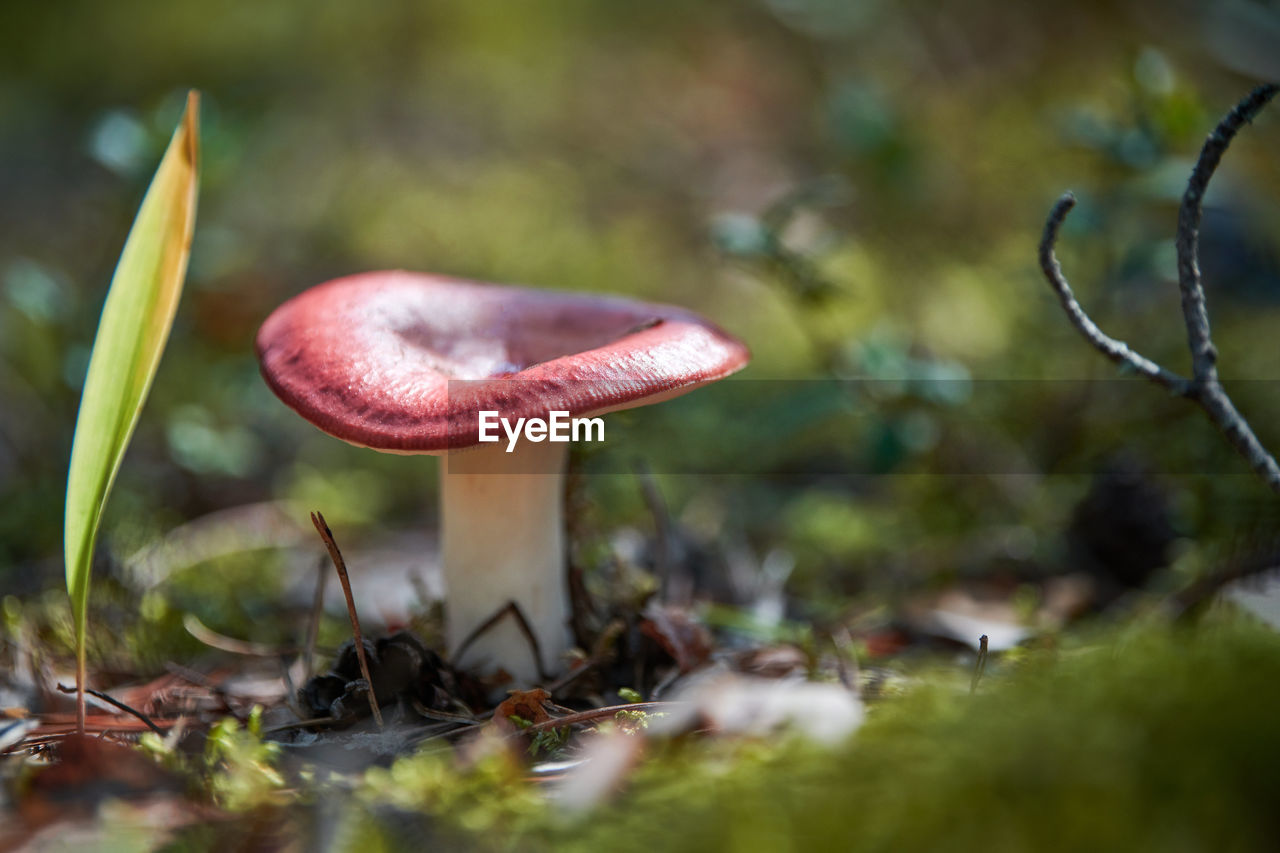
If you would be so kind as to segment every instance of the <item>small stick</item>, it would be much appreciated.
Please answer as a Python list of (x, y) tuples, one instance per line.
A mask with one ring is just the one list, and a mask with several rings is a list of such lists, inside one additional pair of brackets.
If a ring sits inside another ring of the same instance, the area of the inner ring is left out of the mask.
[[(165, 737), (165, 732), (156, 725), (147, 715), (100, 691), (85, 687), (84, 693), (91, 695), (135, 717), (144, 723), (152, 731), (161, 737)], [(56, 686), (59, 692), (66, 694), (79, 694), (76, 686), (68, 687), (58, 682)], [(82, 722), (78, 719), (77, 726), (83, 735)]]
[(1227, 114), (1205, 141), (1191, 175), (1180, 206), (1176, 237), (1179, 285), (1190, 353), (1193, 361), (1193, 375), (1197, 382), (1215, 384), (1217, 352), (1212, 340), (1199, 263), (1199, 235), (1204, 199), (1210, 181), (1228, 147), (1240, 129), (1257, 115), (1280, 90), (1276, 84), (1266, 84), (1257, 87)]
[(323, 540), (336, 569), (345, 597), (354, 638), (356, 651), (362, 674), (367, 684), (370, 704), (377, 725), (382, 728), (383, 722), (368, 665), (363, 644), (363, 637), (344, 561), (331, 532), (322, 515), (319, 511), (311, 513), (311, 520)]
[(416, 699), (412, 699), (411, 703), (414, 709), (418, 714), (427, 718), (442, 722), (454, 722), (466, 725), (478, 725), (485, 721), (472, 715), (460, 714), (429, 708)]
[(318, 636), (318, 631), (322, 615), (327, 576), (322, 558), (317, 565), (317, 580), (311, 613), (306, 634), (305, 646), (302, 659), (304, 668), (304, 680), (309, 680), (314, 674), (313, 668), (314, 654)]
[(980, 646), (971, 683), (970, 694), (974, 693), (984, 673), (988, 655), (988, 636), (984, 634), (979, 638)]
[(537, 723), (520, 730), (520, 733), (535, 733), (564, 726), (573, 725), (612, 716), (621, 711), (640, 711), (651, 712), (682, 705), (687, 703), (664, 701), (648, 701), (610, 706), (579, 712)]
[(466, 637), (456, 650), (451, 650), (450, 662), (459, 660), (474, 641), (491, 629), (501, 620), (509, 616), (514, 619), (527, 642), (536, 664), (540, 680), (545, 681), (549, 680), (550, 676), (543, 666), (540, 645), (527, 619), (518, 604), (513, 599), (501, 607)]
[(418, 745), (470, 731), (466, 726), (448, 722), (441, 722), (428, 725), (414, 731), (404, 742), (405, 747)]
[(1191, 396), (1192, 381), (1162, 367), (1134, 350), (1127, 344), (1105, 334), (1081, 307), (1063, 273), (1054, 248), (1061, 228), (1068, 214), (1076, 204), (1074, 193), (1066, 192), (1055, 203), (1046, 222), (1039, 249), (1039, 258), (1042, 271), (1058, 298), (1070, 322), (1096, 349), (1113, 362), (1163, 387), (1175, 396)]

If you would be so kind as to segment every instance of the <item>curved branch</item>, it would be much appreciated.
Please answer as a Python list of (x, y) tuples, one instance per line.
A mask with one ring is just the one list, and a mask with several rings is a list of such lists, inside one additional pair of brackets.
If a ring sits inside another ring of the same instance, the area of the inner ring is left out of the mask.
[(1257, 438), (1249, 424), (1239, 412), (1216, 377), (1204, 382), (1196, 380), (1196, 392), (1195, 399), (1205, 411), (1209, 418), (1252, 468), (1275, 493), (1280, 494), (1280, 466)]
[(1097, 349), (1111, 361), (1142, 376), (1179, 396), (1187, 396), (1191, 388), (1190, 381), (1164, 368), (1135, 351), (1125, 343), (1109, 337), (1098, 327), (1078, 303), (1054, 253), (1054, 248), (1061, 225), (1076, 202), (1074, 195), (1068, 191), (1062, 195), (1054, 206), (1046, 223), (1039, 250), (1040, 264), (1044, 274), (1055, 291), (1070, 322)]
[(1203, 198), (1220, 160), (1241, 127), (1252, 120), (1280, 90), (1276, 84), (1267, 84), (1256, 88), (1224, 117), (1205, 142), (1191, 175), (1180, 206), (1176, 241), (1179, 284), (1189, 346), (1193, 363), (1193, 374), (1198, 381), (1215, 378), (1217, 353), (1211, 339), (1209, 321), (1198, 258), (1199, 230), (1202, 217)]
[(1206, 142), (1193, 170), (1181, 205), (1177, 235), (1179, 283), (1193, 366), (1193, 379), (1186, 379), (1141, 356), (1125, 344), (1104, 334), (1078, 304), (1054, 254), (1054, 246), (1062, 223), (1076, 201), (1070, 192), (1059, 198), (1048, 217), (1040, 247), (1040, 265), (1071, 322), (1092, 345), (1110, 359), (1174, 393), (1195, 401), (1230, 443), (1272, 490), (1280, 495), (1280, 466), (1257, 438), (1247, 421), (1241, 416), (1218, 379), (1216, 368), (1216, 352), (1211, 336), (1198, 259), (1198, 232), (1202, 214), (1202, 202), (1208, 183), (1227, 148), (1239, 129), (1253, 118), (1280, 91), (1280, 87), (1270, 84), (1256, 88), (1224, 118)]

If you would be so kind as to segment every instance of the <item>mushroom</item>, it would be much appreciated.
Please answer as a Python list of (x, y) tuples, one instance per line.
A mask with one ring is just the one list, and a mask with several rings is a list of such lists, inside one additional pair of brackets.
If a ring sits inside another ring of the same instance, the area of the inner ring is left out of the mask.
[(553, 411), (579, 418), (666, 400), (736, 372), (750, 360), (746, 346), (697, 315), (679, 308), (615, 298), (485, 284), (431, 275), (394, 271), (359, 274), (315, 286), (278, 307), (262, 326), (255, 341), (264, 379), (279, 398), (314, 426), (351, 444), (389, 453), (441, 455), (441, 534), (446, 593), (446, 640), (452, 652), (508, 602), (516, 603), (538, 643), (540, 661), (516, 621), (504, 618), (474, 640), (458, 664), (501, 666), (517, 683), (530, 684), (555, 667), (571, 646), (564, 549), (563, 500), (567, 443), (540, 439), (533, 430), (512, 444), (501, 429), (496, 443), (481, 442), (480, 412), (496, 412), (510, 424), (523, 417), (547, 419)]

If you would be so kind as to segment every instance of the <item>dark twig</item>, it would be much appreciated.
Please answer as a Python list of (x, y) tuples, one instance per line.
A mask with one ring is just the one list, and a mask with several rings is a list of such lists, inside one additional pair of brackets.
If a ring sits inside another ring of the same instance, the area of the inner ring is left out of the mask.
[(451, 650), (451, 660), (456, 662), (461, 659), (465, 652), (477, 639), (496, 625), (503, 619), (509, 617), (513, 619), (526, 639), (538, 670), (540, 681), (548, 681), (551, 676), (543, 666), (540, 645), (524, 613), (515, 601), (508, 601), (468, 635), (456, 650)]
[(534, 733), (566, 726), (585, 723), (613, 716), (622, 711), (642, 711), (647, 713), (680, 706), (686, 703), (678, 702), (649, 701), (603, 707), (575, 713), (534, 724), (520, 730), (521, 734)]
[(1062, 195), (1054, 206), (1046, 223), (1039, 251), (1041, 269), (1056, 293), (1070, 321), (1091, 344), (1110, 360), (1164, 387), (1175, 395), (1186, 396), (1191, 386), (1190, 381), (1162, 367), (1136, 352), (1125, 343), (1114, 339), (1102, 332), (1078, 303), (1055, 255), (1054, 248), (1061, 225), (1076, 202), (1074, 195), (1068, 191)]
[(443, 722), (430, 724), (414, 730), (404, 741), (404, 747), (419, 747), (425, 743), (450, 737), (472, 731), (471, 727), (450, 722)]
[(1257, 87), (1224, 118), (1206, 140), (1191, 175), (1180, 206), (1176, 242), (1180, 291), (1194, 375), (1201, 382), (1216, 381), (1215, 365), (1217, 353), (1210, 336), (1210, 329), (1198, 258), (1199, 228), (1202, 216), (1203, 199), (1211, 179), (1222, 157), (1239, 129), (1254, 118), (1275, 95), (1280, 87), (1270, 84)]
[(1194, 377), (1190, 380), (1166, 369), (1102, 332), (1078, 304), (1055, 256), (1054, 247), (1062, 223), (1076, 201), (1071, 193), (1064, 194), (1055, 204), (1046, 223), (1039, 253), (1041, 267), (1071, 322), (1091, 344), (1110, 360), (1139, 374), (1175, 394), (1196, 402), (1230, 443), (1272, 490), (1280, 494), (1280, 466), (1257, 438), (1247, 421), (1241, 416), (1219, 381), (1216, 369), (1216, 350), (1212, 342), (1198, 259), (1198, 235), (1204, 197), (1208, 183), (1235, 134), (1275, 96), (1280, 87), (1273, 84), (1258, 87), (1224, 118), (1205, 143), (1192, 173), (1180, 210), (1177, 237), (1179, 280)]
[(984, 673), (988, 657), (988, 650), (989, 642), (987, 634), (982, 634), (979, 640), (980, 645), (971, 682), (970, 694), (974, 693)]
[(415, 698), (411, 700), (412, 708), (421, 716), (440, 722), (452, 722), (468, 726), (480, 725), (486, 720), (477, 716), (450, 712), (430, 708)]
[(368, 687), (368, 696), (375, 721), (380, 728), (383, 722), (368, 665), (363, 642), (363, 638), (344, 560), (337, 546), (332, 534), (321, 513), (311, 512), (311, 520), (323, 540), (336, 569), (346, 600), (357, 656), (362, 674)]
[[(165, 732), (156, 725), (148, 716), (120, 701), (102, 692), (85, 687), (84, 692), (97, 698), (120, 710), (133, 716), (141, 721), (153, 732), (162, 737), (166, 736)], [(59, 692), (66, 694), (74, 694), (78, 692), (75, 686), (68, 687), (58, 682), (56, 686)]]

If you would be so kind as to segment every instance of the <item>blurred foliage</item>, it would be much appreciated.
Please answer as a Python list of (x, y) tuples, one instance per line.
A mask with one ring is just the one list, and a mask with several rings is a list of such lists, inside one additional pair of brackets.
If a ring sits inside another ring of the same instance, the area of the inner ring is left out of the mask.
[[(1119, 849), (1266, 850), (1277, 828), (1270, 803), (1272, 770), (1280, 756), (1280, 739), (1269, 719), (1280, 677), (1280, 644), (1271, 630), (1225, 622), (1192, 634), (1140, 627), (1091, 645), (1033, 652), (972, 698), (939, 677), (875, 708), (865, 727), (838, 753), (797, 742), (787, 750), (770, 743), (679, 745), (641, 768), (616, 806), (551, 831), (549, 848), (559, 850), (934, 850)], [(488, 849), (509, 849), (505, 838)]]
[(255, 707), (244, 726), (232, 718), (225, 718), (210, 730), (206, 743), (206, 761), (211, 773), (211, 793), (215, 801), (228, 809), (242, 810), (267, 804), (285, 787), (285, 780), (274, 766), (280, 755), (280, 744), (262, 741), (261, 708)]
[[(619, 778), (618, 792), (598, 808), (584, 812), (563, 808), (547, 782), (532, 782), (510, 752), (490, 750), (479, 760), (462, 761), (451, 750), (427, 749), (359, 778), (313, 779), (315, 805), (275, 812), (258, 822), (268, 835), (327, 840), (334, 850), (411, 850), (427, 845), (467, 850), (1009, 850), (1152, 849), (1249, 851), (1270, 849), (1278, 826), (1272, 805), (1274, 768), (1280, 759), (1280, 735), (1270, 720), (1280, 684), (1280, 640), (1273, 631), (1219, 610), (1192, 632), (1150, 622), (1054, 642), (1001, 659), (972, 696), (967, 675), (954, 669), (923, 671), (871, 707), (867, 723), (845, 744), (818, 746), (795, 734), (753, 739), (704, 737), (654, 741), (637, 766)], [(245, 811), (269, 806), (279, 787), (269, 747), (231, 723), (208, 748), (224, 762), (209, 780), (216, 792), (255, 779), (231, 805)], [(229, 822), (224, 828), (203, 826), (178, 837), (185, 849), (217, 849), (242, 828)]]
[[(796, 561), (787, 586), (797, 608), (829, 611), (963, 574), (1049, 574), (1073, 568), (1061, 534), (1094, 473), (1117, 455), (1140, 460), (1171, 493), (1178, 534), (1212, 545), (1271, 522), (1269, 497), (1194, 410), (1140, 386), (1098, 382), (1114, 373), (1066, 324), (1035, 267), (1035, 244), (1051, 200), (1068, 187), (1082, 199), (1059, 248), (1078, 295), (1105, 329), (1176, 369), (1186, 363), (1171, 249), (1177, 197), (1201, 138), (1270, 65), (1254, 36), (1275, 23), (1250, 4), (1083, 3), (1070, 8), (815, 0), (595, 3), (579, 0), (269, 4), (77, 3), (15, 7), (0, 37), (0, 556), (0, 590), (28, 598), (61, 575), (59, 515), (76, 401), (111, 264), (188, 86), (204, 91), (202, 203), (185, 303), (104, 525), (103, 560), (112, 567), (167, 530), (221, 508), (277, 499), (342, 520), (344, 544), (419, 526), (433, 514), (435, 463), (353, 449), (313, 430), (275, 400), (257, 376), (251, 337), (271, 308), (307, 286), (343, 273), (392, 266), (677, 302), (704, 312), (750, 343), (755, 359), (737, 390), (727, 383), (656, 408), (610, 416), (606, 447), (583, 449), (582, 539), (652, 523), (632, 473), (637, 457), (653, 468), (675, 518), (705, 542), (762, 555), (781, 548)], [(1231, 391), (1267, 446), (1280, 447), (1273, 354), (1266, 344), (1279, 314), (1280, 165), (1273, 156), (1278, 118), (1266, 112), (1230, 151), (1209, 198), (1203, 257), (1216, 338)], [(191, 568), (157, 593), (174, 609), (237, 605), (202, 618), (225, 631), (285, 631), (283, 620), (248, 620), (270, 608), (279, 588), (247, 575), (259, 551)], [(226, 570), (243, 585), (207, 600)]]

